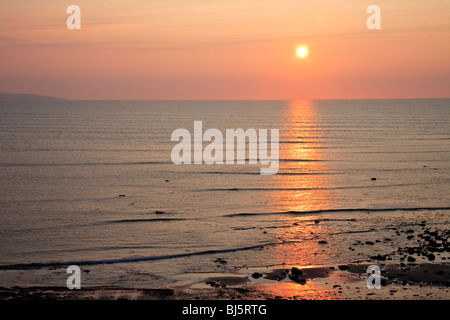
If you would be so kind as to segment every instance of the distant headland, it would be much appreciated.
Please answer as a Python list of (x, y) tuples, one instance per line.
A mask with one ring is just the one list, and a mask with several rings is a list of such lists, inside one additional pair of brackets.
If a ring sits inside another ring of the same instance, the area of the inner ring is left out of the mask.
[(16, 93), (4, 93), (0, 92), (0, 101), (62, 101), (67, 99), (65, 99), (56, 97), (41, 95), (32, 94)]

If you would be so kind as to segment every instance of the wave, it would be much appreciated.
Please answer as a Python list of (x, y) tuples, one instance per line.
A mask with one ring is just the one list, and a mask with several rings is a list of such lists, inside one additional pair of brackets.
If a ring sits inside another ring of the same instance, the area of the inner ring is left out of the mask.
[(170, 259), (193, 256), (241, 251), (263, 248), (263, 247), (281, 244), (278, 242), (272, 242), (257, 245), (227, 249), (213, 250), (209, 250), (196, 252), (176, 254), (169, 255), (151, 256), (127, 258), (110, 259), (102, 260), (87, 260), (73, 261), (59, 262), (37, 263), (30, 263), (6, 265), (1, 265), (0, 270), (24, 270), (48, 268), (60, 268), (72, 265), (96, 265), (107, 264), (128, 263), (161, 260)]
[[(77, 166), (115, 166), (138, 165), (162, 165), (173, 164), (173, 161), (141, 161), (137, 162), (94, 162), (72, 163), (0, 163), (0, 167), (63, 167), (70, 166), (68, 167)], [(341, 161), (339, 160), (332, 160), (310, 159), (279, 159), (278, 162), (318, 162)], [(245, 159), (234, 159), (234, 162), (243, 161), (247, 163), (251, 160), (257, 162), (266, 161), (270, 161), (273, 159), (251, 159), (247, 158)]]
[[(241, 171), (243, 172), (235, 171), (200, 171), (196, 172), (191, 172), (188, 174), (208, 174), (215, 175), (213, 174), (222, 175), (256, 175), (260, 176), (261, 175), (260, 171), (253, 172), (247, 171)], [(345, 174), (341, 172), (279, 172), (275, 175), (280, 176), (286, 176), (305, 175), (330, 175)]]
[(154, 222), (173, 221), (177, 221), (192, 220), (194, 219), (178, 218), (149, 218), (145, 219), (142, 218), (138, 219), (132, 219), (112, 220), (106, 221), (99, 223), (102, 224), (107, 224), (124, 223), (128, 223), (147, 222)]
[(328, 190), (349, 189), (353, 189), (376, 188), (396, 187), (401, 186), (410, 186), (424, 184), (422, 183), (415, 183), (413, 184), (402, 184), (380, 185), (374, 185), (356, 186), (334, 187), (328, 187), (306, 188), (217, 188), (201, 189), (197, 191), (299, 191), (322, 190)]
[(326, 209), (303, 211), (293, 211), (277, 212), (255, 213), (239, 213), (223, 215), (221, 217), (249, 216), (270, 215), (307, 215), (329, 213), (333, 213), (356, 212), (381, 212), (404, 211), (425, 211), (450, 210), (450, 207), (399, 207), (397, 208), (359, 208), (337, 209)]
[[(94, 260), (62, 261), (38, 263), (27, 263), (4, 265), (0, 265), (0, 270), (24, 270), (48, 268), (61, 268), (73, 265), (96, 265), (139, 262), (171, 259), (203, 255), (233, 252), (243, 251), (248, 250), (261, 249), (268, 246), (274, 246), (294, 243), (298, 243), (315, 238), (315, 236), (311, 238), (299, 240), (275, 242), (271, 242), (248, 246), (224, 249), (199, 251), (195, 252), (164, 255), (123, 258), (112, 259)], [(276, 215), (280, 214), (291, 215), (306, 215), (326, 213), (353, 212), (379, 212), (402, 211), (450, 210), (450, 207), (401, 207), (397, 208), (359, 208), (337, 209), (330, 209), (303, 211), (269, 212), (270, 213), (242, 213), (223, 215), (222, 217), (250, 216), (259, 215)], [(350, 234), (361, 233), (377, 232), (381, 229), (370, 228), (365, 230), (352, 230), (341, 232), (329, 233), (328, 235)], [(170, 219), (130, 219), (128, 220), (121, 220), (107, 221), (106, 223), (143, 221), (172, 220)], [(355, 221), (357, 219), (321, 219), (320, 221)], [(272, 226), (260, 228), (283, 228), (292, 227), (292, 225), (286, 225), (282, 226)], [(232, 230), (246, 230), (255, 228), (257, 227), (237, 227)], [(389, 227), (382, 228), (386, 230), (390, 229), (394, 230), (398, 227)], [(119, 249), (123, 247), (116, 247), (113, 249)]]
[(103, 162), (99, 163), (95, 162), (79, 163), (0, 163), (0, 167), (49, 167), (63, 167), (70, 166), (68, 167), (77, 166), (113, 166), (136, 165), (156, 165), (173, 164), (169, 161), (144, 161), (142, 162)]

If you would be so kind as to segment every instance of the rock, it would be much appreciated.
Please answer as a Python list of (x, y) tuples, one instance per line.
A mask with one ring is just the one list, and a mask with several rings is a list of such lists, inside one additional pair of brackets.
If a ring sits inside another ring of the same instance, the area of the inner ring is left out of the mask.
[(321, 240), (317, 242), (320, 244), (327, 244), (328, 242), (324, 240)]
[(226, 264), (228, 262), (220, 258), (216, 258), (218, 259), (214, 260), (214, 262), (217, 262), (222, 264)]
[(255, 271), (252, 275), (253, 278), (257, 279), (263, 276), (261, 273), (256, 272)]
[(374, 245), (374, 242), (370, 241), (366, 241), (365, 244), (370, 245)]
[(162, 214), (165, 212), (161, 211), (156, 211), (153, 213), (158, 214)]
[(125, 195), (124, 194), (120, 194), (120, 195), (117, 196), (119, 197), (125, 197)]
[(346, 265), (341, 265), (337, 267), (342, 271), (348, 270), (350, 267)]
[(291, 280), (302, 285), (306, 284), (306, 279), (300, 278), (296, 277), (298, 276), (293, 276), (289, 278), (291, 279)]
[(410, 256), (408, 256), (407, 261), (410, 262), (415, 262), (416, 260), (414, 257)]
[(370, 179), (373, 181), (377, 180), (377, 179), (373, 177), (373, 178)]
[(302, 275), (303, 273), (301, 270), (295, 267), (294, 266), (291, 270), (291, 273), (296, 276)]
[(428, 255), (427, 256), (428, 260), (431, 261), (435, 260), (435, 255), (434, 254), (430, 254)]
[(320, 221), (319, 220), (315, 220), (315, 224), (318, 224)]

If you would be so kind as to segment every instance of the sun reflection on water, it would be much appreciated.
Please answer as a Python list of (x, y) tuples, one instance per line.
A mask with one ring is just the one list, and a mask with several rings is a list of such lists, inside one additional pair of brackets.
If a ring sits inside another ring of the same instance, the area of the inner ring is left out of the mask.
[[(280, 168), (279, 173), (274, 180), (273, 190), (268, 198), (275, 212), (286, 212), (286, 214), (279, 214), (276, 219), (283, 225), (290, 227), (278, 228), (274, 231), (274, 236), (287, 244), (276, 247), (277, 260), (290, 265), (295, 265), (301, 268), (316, 265), (326, 265), (326, 261), (337, 254), (323, 238), (325, 231), (321, 221), (326, 217), (322, 214), (316, 214), (307, 212), (329, 208), (330, 196), (327, 189), (331, 186), (327, 178), (327, 163), (324, 156), (323, 133), (314, 101), (299, 100), (291, 101), (287, 110), (285, 125), (281, 131), (280, 148)], [(324, 288), (323, 283), (311, 279), (305, 284), (287, 283), (273, 287), (272, 290), (276, 290), (278, 295), (285, 297), (299, 296), (310, 299), (326, 299), (331, 297), (340, 298), (335, 293), (329, 292)]]
[(273, 208), (278, 211), (305, 211), (318, 210), (326, 208), (329, 201), (327, 191), (323, 189), (329, 187), (329, 182), (325, 173), (327, 173), (327, 167), (323, 153), (323, 130), (320, 126), (320, 121), (313, 101), (305, 100), (300, 100), (296, 101), (291, 101), (287, 110), (285, 125), (281, 130), (280, 149), (280, 166), (279, 173), (274, 180), (274, 189), (278, 189), (271, 196), (271, 203)]

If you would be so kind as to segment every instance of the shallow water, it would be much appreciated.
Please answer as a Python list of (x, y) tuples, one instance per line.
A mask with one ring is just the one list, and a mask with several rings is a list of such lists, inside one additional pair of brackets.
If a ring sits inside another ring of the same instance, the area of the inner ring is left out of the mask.
[[(258, 266), (282, 264), (317, 265), (332, 264), (356, 259), (346, 249), (354, 240), (386, 238), (390, 229), (424, 221), (446, 228), (450, 204), (450, 99), (425, 100), (247, 101), (78, 101), (54, 102), (0, 102), (0, 215), (0, 267), (0, 285), (65, 285), (65, 269), (58, 267), (73, 263), (83, 265), (89, 270), (83, 280), (86, 285), (130, 287), (159, 287), (174, 282), (173, 275), (194, 272), (231, 272), (242, 266)], [(173, 165), (170, 151), (177, 144), (170, 139), (174, 129), (185, 128), (192, 133), (195, 119), (203, 121), (203, 129), (280, 129), (280, 166), (278, 174), (271, 176), (260, 175), (261, 164)], [(326, 247), (317, 244), (317, 239), (328, 239)], [(216, 263), (217, 256), (227, 260), (226, 264)]]

